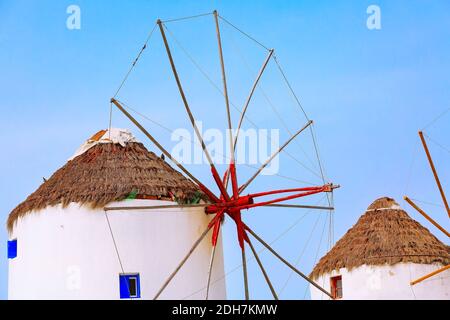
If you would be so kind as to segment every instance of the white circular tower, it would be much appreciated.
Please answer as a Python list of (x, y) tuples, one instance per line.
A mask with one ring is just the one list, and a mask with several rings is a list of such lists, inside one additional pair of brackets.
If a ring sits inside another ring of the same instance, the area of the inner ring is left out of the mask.
[[(162, 159), (149, 151), (126, 130), (112, 129), (111, 132), (101, 131), (88, 140), (66, 164), (58, 170), (22, 203), (13, 210), (8, 219), (9, 240), (8, 244), (9, 272), (8, 294), (10, 299), (152, 299), (165, 281), (211, 220), (202, 207), (171, 208), (167, 206), (201, 201), (202, 196), (193, 183), (171, 167)], [(160, 297), (162, 299), (204, 299), (212, 247), (211, 242), (205, 238)], [(222, 248), (220, 238), (216, 250), (209, 294), (210, 299), (226, 299)], [(166, 206), (155, 210), (154, 206)]]
[[(328, 290), (337, 299), (393, 299), (397, 300), (416, 299), (450, 299), (450, 270), (445, 271), (413, 286), (409, 283), (414, 280), (430, 273), (450, 263), (450, 248), (437, 239), (430, 231), (408, 216), (392, 198), (380, 198), (370, 205), (366, 212), (358, 221), (318, 263), (312, 271), (311, 276), (319, 285)], [(330, 299), (312, 286), (311, 291), (311, 299), (317, 300)]]

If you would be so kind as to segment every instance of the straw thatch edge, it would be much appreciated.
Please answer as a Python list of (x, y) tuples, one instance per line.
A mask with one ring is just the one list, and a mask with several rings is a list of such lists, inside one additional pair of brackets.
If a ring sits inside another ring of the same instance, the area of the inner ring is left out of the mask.
[(204, 194), (200, 192), (194, 183), (175, 170), (162, 159), (146, 149), (142, 143), (134, 142), (129, 142), (124, 147), (118, 144), (107, 143), (96, 145), (68, 162), (54, 173), (50, 178), (42, 183), (37, 190), (30, 195), (11, 212), (7, 220), (7, 228), (10, 233), (18, 219), (29, 213), (41, 210), (48, 206), (61, 205), (66, 208), (70, 203), (75, 202), (93, 209), (97, 209), (103, 207), (109, 203), (126, 199), (133, 192), (138, 192), (139, 196), (188, 203), (193, 199), (207, 200)]

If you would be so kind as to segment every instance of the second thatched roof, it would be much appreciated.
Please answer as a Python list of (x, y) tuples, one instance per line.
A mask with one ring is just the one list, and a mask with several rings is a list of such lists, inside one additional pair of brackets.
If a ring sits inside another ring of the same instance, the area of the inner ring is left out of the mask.
[[(195, 185), (154, 153), (148, 151), (142, 143), (136, 142), (135, 138), (115, 143), (105, 138), (104, 141), (98, 141), (88, 140), (87, 146), (81, 152), (59, 169), (34, 192), (29, 196), (10, 213), (7, 223), (8, 230), (11, 231), (18, 218), (34, 210), (42, 209), (48, 206), (60, 204), (66, 206), (72, 202), (89, 205), (90, 207), (97, 208), (103, 207), (110, 202), (123, 200), (131, 194), (137, 194), (137, 198), (168, 199), (184, 202), (201, 195)], [(99, 134), (93, 136), (98, 140), (103, 136), (108, 136), (104, 130), (99, 137)]]
[(350, 270), (363, 265), (389, 265), (408, 262), (422, 264), (432, 264), (436, 263), (446, 265), (450, 263), (450, 248), (437, 239), (430, 231), (408, 216), (393, 199), (385, 197), (377, 200), (369, 206), (366, 212), (358, 221), (317, 264), (311, 273), (311, 277), (316, 278), (323, 274), (343, 268)]

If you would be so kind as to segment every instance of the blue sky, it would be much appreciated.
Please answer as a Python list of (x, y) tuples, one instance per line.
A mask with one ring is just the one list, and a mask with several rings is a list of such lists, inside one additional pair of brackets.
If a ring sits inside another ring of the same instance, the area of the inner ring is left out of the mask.
[[(310, 118), (314, 119), (321, 156), (329, 179), (343, 187), (335, 192), (334, 235), (336, 241), (351, 227), (372, 201), (381, 196), (392, 196), (416, 219), (428, 227), (443, 241), (441, 235), (404, 203), (402, 197), (405, 193), (420, 200), (440, 204), (440, 199), (416, 132), (450, 107), (449, 77), (450, 63), (450, 3), (446, 1), (143, 1), (0, 1), (0, 130), (2, 141), (0, 192), (0, 218), (4, 223), (10, 211), (64, 163), (87, 137), (108, 125), (109, 101), (156, 20), (198, 14), (218, 8), (218, 12), (275, 51)], [(155, 121), (171, 128), (190, 128), (172, 78), (159, 33), (155, 33), (142, 57), (119, 97)], [(306, 247), (299, 268), (308, 273), (317, 259), (327, 251), (328, 213), (310, 212), (299, 222), (305, 211), (278, 211), (262, 209), (257, 213), (245, 212), (245, 219), (269, 242), (283, 235), (273, 246), (294, 262)], [(253, 78), (243, 65), (246, 60), (249, 69), (256, 73), (265, 56), (265, 52), (225, 25), (223, 29), (225, 57), (229, 73), (230, 98), (242, 107)], [(208, 128), (226, 128), (223, 100), (196, 70), (170, 38), (177, 64), (196, 117)], [(220, 75), (212, 21), (210, 17), (167, 25), (175, 36), (220, 85)], [(304, 121), (271, 62), (261, 82), (265, 92), (273, 99), (288, 127), (297, 130)], [(267, 107), (262, 92), (258, 90), (248, 115), (263, 128), (280, 128), (281, 141), (288, 136), (284, 127)], [(233, 270), (240, 262), (233, 225), (225, 223), (225, 270)], [(450, 133), (450, 113), (426, 129), (427, 134), (448, 149)], [(265, 252), (261, 254), (276, 288), (283, 288), (290, 272)], [(448, 151), (429, 142), (444, 187), (449, 188)], [(253, 298), (271, 298), (255, 263), (250, 261), (250, 287)], [(313, 178), (289, 157), (280, 157), (280, 174), (308, 181)], [(0, 298), (7, 298), (6, 229), (0, 228), (0, 251), (5, 253), (0, 260)], [(281, 294), (282, 298), (303, 299), (306, 283), (294, 275)], [(370, 30), (366, 27), (367, 7), (375, 3), (381, 8), (382, 30)], [(71, 3), (81, 7), (81, 30), (66, 29), (66, 9)], [(227, 286), (230, 299), (243, 297), (240, 270), (228, 274)], [(251, 191), (294, 185), (278, 177), (259, 177)], [(150, 149), (156, 151), (123, 116), (113, 113), (113, 126), (130, 128)], [(289, 147), (289, 151), (301, 158), (300, 144), (313, 157), (311, 142), (306, 135)], [(149, 122), (143, 122), (166, 146), (174, 146), (167, 132)], [(423, 205), (445, 228), (449, 226), (442, 206)], [(191, 166), (191, 170), (203, 180), (212, 183), (206, 166)], [(241, 168), (242, 181), (252, 172), (247, 168)], [(310, 233), (312, 239), (305, 248)]]

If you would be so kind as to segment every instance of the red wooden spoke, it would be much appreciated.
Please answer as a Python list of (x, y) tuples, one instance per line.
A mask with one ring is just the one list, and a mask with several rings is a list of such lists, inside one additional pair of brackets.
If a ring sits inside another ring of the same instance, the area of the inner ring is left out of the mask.
[(227, 201), (231, 201), (231, 200), (220, 177), (215, 167), (213, 166), (211, 166), (211, 171), (214, 179), (221, 193), (221, 196)]
[(257, 193), (251, 194), (252, 198), (260, 197), (270, 195), (283, 193), (298, 192), (318, 191), (319, 190), (326, 191), (322, 189), (326, 189), (327, 191), (331, 191), (332, 186), (330, 185), (326, 185), (324, 186), (305, 187), (299, 188), (283, 189), (270, 191)]
[(208, 226), (210, 227), (212, 226), (213, 227), (212, 244), (214, 246), (216, 246), (218, 237), (219, 231), (221, 224), (222, 221), (224, 217), (225, 209), (223, 209), (217, 213), (215, 217), (211, 220)]
[(239, 196), (239, 189), (237, 180), (237, 176), (235, 164), (236, 163), (232, 162), (231, 161), (229, 169), (231, 177), (232, 187), (233, 192), (233, 196), (236, 200)]
[(292, 195), (263, 202), (250, 204), (236, 207), (235, 207), (230, 210), (241, 210), (253, 208), (281, 202), (311, 195), (323, 192), (326, 192), (326, 187), (313, 191), (305, 192)]
[[(330, 184), (325, 185), (317, 187), (311, 187), (288, 189), (276, 190), (245, 195), (246, 196), (238, 196), (237, 198), (233, 197), (233, 200), (229, 201), (224, 201), (215, 203), (210, 205), (205, 208), (205, 212), (211, 214), (216, 213), (226, 207), (227, 212), (235, 211), (257, 207), (285, 201), (319, 193), (324, 192), (331, 192), (335, 187)], [(292, 193), (295, 192), (295, 194), (266, 201), (257, 203), (254, 202), (254, 198), (262, 197), (270, 195), (288, 193)]]

